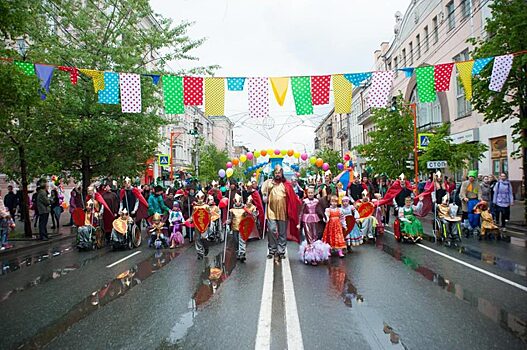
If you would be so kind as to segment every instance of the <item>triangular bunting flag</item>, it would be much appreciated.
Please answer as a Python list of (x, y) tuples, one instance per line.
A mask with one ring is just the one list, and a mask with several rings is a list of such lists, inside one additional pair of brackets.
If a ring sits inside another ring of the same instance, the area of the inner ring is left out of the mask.
[(441, 92), (448, 91), (450, 86), (452, 72), (454, 63), (448, 63), (444, 64), (435, 65), (434, 69), (435, 91)]
[[(42, 90), (43, 88), (48, 94), (50, 85), (54, 70), (54, 66), (36, 64), (35, 67), (36, 74), (40, 81), (41, 86)], [(41, 91), (40, 93), (42, 101), (46, 99), (46, 94)]]
[(224, 78), (205, 78), (205, 114), (208, 116), (221, 116), (225, 115), (224, 109), (225, 101), (225, 85)]
[(68, 72), (70, 75), (70, 80), (71, 84), (76, 85), (78, 80), (79, 71), (76, 67), (64, 66), (59, 66), (58, 69), (62, 71)]
[(121, 107), (123, 113), (141, 113), (142, 109), (141, 88), (141, 78), (139, 74), (127, 73), (119, 73), (119, 84), (121, 95)]
[(301, 77), (291, 77), (291, 83), (294, 100), (295, 101), (296, 113), (298, 115), (308, 115), (313, 114), (313, 107), (311, 95), (310, 80), (310, 76), (303, 76)]
[(323, 76), (311, 76), (311, 94), (313, 105), (322, 105), (329, 104), (330, 83), (331, 79), (331, 75), (327, 75)]
[(411, 78), (413, 74), (414, 70), (414, 68), (412, 67), (403, 67), (405, 68), (400, 68), (399, 70), (404, 72), (405, 73), (405, 77), (407, 78)]
[(471, 100), (472, 96), (472, 69), (474, 64), (473, 60), (457, 63), (456, 62), (456, 67), (459, 73), (459, 77), (463, 85), (465, 93), (466, 100)]
[(183, 114), (185, 113), (183, 93), (183, 77), (166, 75), (163, 75), (162, 80), (165, 114)]
[(35, 71), (34, 64), (32, 63), (20, 61), (14, 61), (14, 64), (26, 74), (26, 75), (31, 76), (35, 75)]
[(273, 91), (275, 97), (277, 102), (280, 106), (283, 106), (287, 92), (288, 89), (289, 79), (288, 77), (271, 77), (273, 78), (269, 78)]
[(514, 57), (513, 53), (508, 55), (504, 55), (495, 57), (495, 59), (492, 71), (491, 79), (489, 87), (490, 90), (500, 92), (502, 89), (504, 84), (507, 79), (509, 74), (512, 67)]
[(415, 69), (417, 86), (417, 90), (420, 103), (428, 103), (436, 101), (436, 95), (434, 83), (434, 66), (427, 66), (425, 67), (420, 67)]
[(387, 101), (393, 84), (394, 76), (394, 71), (378, 71), (373, 73), (372, 82), (369, 91), (369, 98), (368, 102), (370, 108), (382, 108), (386, 107)]
[(262, 77), (253, 77), (248, 79), (248, 89), (249, 109), (249, 113), (251, 117), (256, 118), (260, 117), (265, 118), (269, 116), (269, 97), (268, 78)]
[(190, 77), (186, 76), (183, 78), (184, 90), (184, 102), (185, 106), (198, 106), (203, 105), (203, 78), (199, 77)]
[(161, 76), (157, 74), (144, 74), (144, 76), (147, 76), (151, 78), (152, 79), (152, 83), (157, 86), (160, 80)]
[(368, 79), (372, 76), (372, 72), (365, 72), (361, 73), (358, 73), (344, 74), (344, 77), (348, 80), (355, 86), (360, 86), (360, 84), (364, 81)]
[(230, 77), (232, 78), (227, 78), (227, 83), (229, 92), (230, 91), (243, 91), (244, 87), (245, 79), (244, 77)]
[(342, 75), (333, 75), (332, 77), (334, 96), (335, 109), (335, 113), (340, 114), (347, 114), (351, 113), (352, 99), (352, 83)]
[(102, 104), (119, 104), (119, 73), (113, 72), (104, 72), (104, 89), (99, 91), (98, 92), (98, 102)]
[(79, 69), (80, 72), (87, 76), (92, 78), (95, 93), (98, 93), (99, 90), (103, 90), (105, 88), (104, 79), (104, 72), (96, 70), (84, 69)]
[(488, 57), (484, 58), (477, 59), (474, 61), (474, 65), (472, 71), (472, 75), (478, 75), (481, 71), (493, 58), (494, 57)]

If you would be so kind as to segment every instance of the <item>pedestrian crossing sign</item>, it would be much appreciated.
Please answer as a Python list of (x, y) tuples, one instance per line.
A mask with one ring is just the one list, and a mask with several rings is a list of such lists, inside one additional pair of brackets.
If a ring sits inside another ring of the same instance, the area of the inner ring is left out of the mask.
[(170, 164), (170, 156), (167, 154), (162, 154), (158, 155), (158, 162), (160, 166), (169, 166)]
[(426, 149), (429, 145), (430, 141), (430, 137), (434, 135), (430, 133), (419, 133), (418, 136), (418, 149)]

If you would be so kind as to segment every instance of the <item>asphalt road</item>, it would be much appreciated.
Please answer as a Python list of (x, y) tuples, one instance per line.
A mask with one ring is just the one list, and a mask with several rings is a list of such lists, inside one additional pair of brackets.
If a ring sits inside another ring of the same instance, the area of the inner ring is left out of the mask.
[(213, 245), (207, 259), (198, 261), (191, 246), (157, 252), (145, 245), (136, 250), (112, 252), (108, 249), (78, 253), (69, 241), (43, 251), (27, 251), (21, 256), (2, 261), (0, 286), (0, 349), (73, 349), (335, 349), (525, 349), (527, 345), (527, 257), (525, 249), (502, 242), (479, 242), (469, 238), (460, 249), (447, 248), (425, 240), (421, 245), (397, 243), (387, 231), (377, 242), (357, 247), (344, 259), (334, 258), (327, 264), (314, 267), (305, 265), (297, 257), (298, 244), (288, 243), (288, 260), (278, 264), (266, 259), (266, 242), (249, 242), (247, 263), (237, 263), (230, 244), (224, 261), (222, 244)]

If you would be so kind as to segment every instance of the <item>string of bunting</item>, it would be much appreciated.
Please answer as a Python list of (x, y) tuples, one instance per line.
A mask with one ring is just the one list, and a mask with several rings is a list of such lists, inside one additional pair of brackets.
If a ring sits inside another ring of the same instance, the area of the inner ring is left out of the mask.
[(120, 104), (123, 113), (142, 113), (141, 86), (141, 76), (151, 78), (153, 85), (162, 85), (164, 107), (167, 114), (183, 114), (186, 106), (204, 106), (206, 116), (225, 115), (225, 92), (242, 92), (247, 84), (249, 113), (252, 118), (269, 117), (269, 85), (279, 106), (283, 106), (290, 82), (297, 115), (313, 115), (313, 106), (329, 104), (331, 85), (333, 89), (335, 113), (342, 114), (351, 113), (353, 87), (362, 86), (369, 82), (368, 101), (369, 108), (382, 108), (386, 106), (393, 86), (396, 70), (403, 71), (406, 78), (411, 78), (415, 73), (419, 100), (423, 103), (435, 102), (437, 96), (436, 92), (448, 91), (455, 66), (465, 92), (465, 99), (472, 100), (472, 77), (476, 76), (493, 60), (489, 89), (498, 92), (502, 89), (509, 75), (515, 56), (527, 53), (527, 50), (497, 56), (487, 57), (458, 62), (452, 62), (420, 67), (405, 67), (395, 70), (315, 76), (271, 77), (200, 77), (101, 71), (97, 70), (13, 60), (9, 58), (0, 58), (0, 61), (11, 62), (25, 74), (39, 78), (41, 88), (40, 95), (43, 100), (49, 92), (55, 68), (69, 74), (71, 84), (76, 85), (80, 74), (92, 79), (94, 90), (98, 95), (98, 102), (102, 104)]

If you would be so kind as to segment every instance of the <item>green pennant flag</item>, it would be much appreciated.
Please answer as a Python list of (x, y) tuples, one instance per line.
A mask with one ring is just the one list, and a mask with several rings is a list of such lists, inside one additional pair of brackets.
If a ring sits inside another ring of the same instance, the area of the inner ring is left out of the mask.
[(165, 112), (167, 114), (185, 114), (183, 92), (183, 77), (164, 75), (162, 78), (163, 91)]
[(425, 67), (420, 67), (415, 69), (417, 84), (417, 89), (419, 100), (419, 102), (424, 103), (434, 102), (436, 99), (436, 93), (434, 81), (434, 66), (427, 66)]
[(311, 94), (310, 81), (310, 76), (304, 76), (302, 77), (291, 77), (291, 83), (292, 89), (296, 110), (296, 115), (306, 115), (313, 114), (313, 107)]
[(14, 64), (26, 74), (26, 75), (31, 76), (35, 75), (35, 71), (34, 64), (32, 63), (20, 61), (14, 61)]

